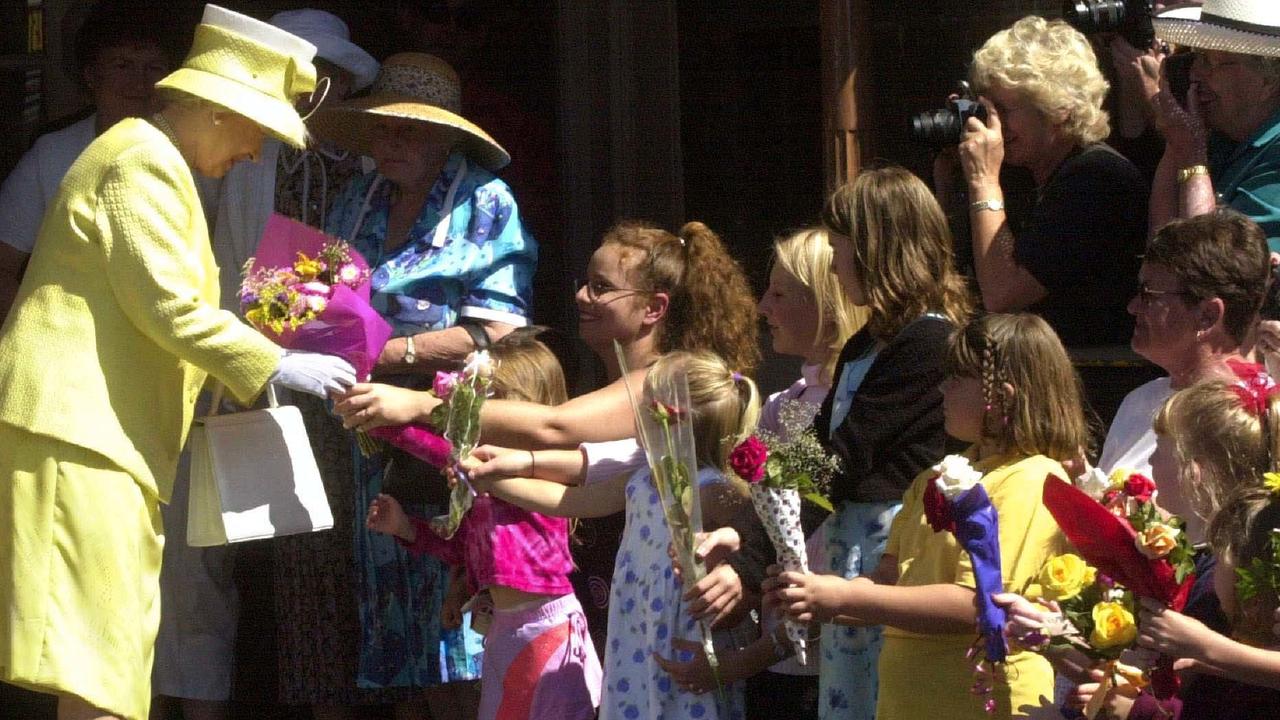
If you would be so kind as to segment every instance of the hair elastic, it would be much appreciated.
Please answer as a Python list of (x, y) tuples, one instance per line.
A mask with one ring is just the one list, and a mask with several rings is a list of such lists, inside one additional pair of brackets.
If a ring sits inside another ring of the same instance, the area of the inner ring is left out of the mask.
[(733, 382), (737, 383), (743, 381), (744, 377), (741, 373), (737, 371), (732, 371), (731, 376)]
[(1265, 418), (1269, 400), (1277, 391), (1277, 386), (1274, 380), (1264, 372), (1256, 372), (1247, 374), (1237, 371), (1237, 380), (1231, 387), (1241, 401), (1247, 411), (1259, 418)]

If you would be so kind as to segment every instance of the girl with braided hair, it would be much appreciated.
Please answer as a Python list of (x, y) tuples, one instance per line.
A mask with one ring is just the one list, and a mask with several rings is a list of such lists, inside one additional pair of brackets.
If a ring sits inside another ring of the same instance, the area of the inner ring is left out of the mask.
[[(971, 693), (973, 663), (965, 657), (974, 640), (975, 610), (973, 565), (950, 532), (934, 532), (925, 517), (924, 490), (940, 476), (939, 465), (916, 476), (891, 527), (884, 553), (874, 573), (850, 580), (824, 575), (784, 572), (766, 582), (769, 599), (794, 619), (857, 625), (884, 624), (884, 644), (879, 656), (879, 689), (876, 718), (1007, 718), (1027, 705), (1038, 706), (1040, 696), (1053, 696), (1054, 674), (1045, 658), (1030, 652), (1013, 652), (993, 679), (994, 713), (986, 713), (982, 699)], [(1002, 572), (1005, 588), (1022, 588), (1050, 557), (1065, 548), (1065, 538), (1040, 499), (1049, 475), (1066, 476), (1060, 463), (1076, 456), (1089, 437), (1082, 408), (1080, 382), (1060, 341), (1043, 319), (1030, 314), (993, 314), (972, 321), (951, 336), (944, 358), (946, 378), (941, 387), (946, 433), (971, 445), (963, 456), (971, 462), (998, 513)], [(930, 692), (919, 692), (922, 677), (930, 683)]]

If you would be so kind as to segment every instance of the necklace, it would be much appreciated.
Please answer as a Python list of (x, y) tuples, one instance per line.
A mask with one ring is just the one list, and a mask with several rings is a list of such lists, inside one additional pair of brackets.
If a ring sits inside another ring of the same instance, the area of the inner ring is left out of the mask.
[(166, 136), (176, 149), (180, 149), (176, 134), (173, 128), (167, 119), (161, 113), (155, 113), (150, 118), (151, 123)]

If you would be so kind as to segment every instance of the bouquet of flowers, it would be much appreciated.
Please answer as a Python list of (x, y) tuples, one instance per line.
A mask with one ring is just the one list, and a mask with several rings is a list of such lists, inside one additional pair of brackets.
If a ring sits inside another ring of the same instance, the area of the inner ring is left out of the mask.
[[(776, 551), (779, 563), (788, 571), (809, 572), (804, 533), (800, 521), (801, 499), (807, 499), (831, 512), (831, 504), (823, 494), (832, 476), (839, 468), (838, 460), (826, 453), (810, 425), (810, 412), (798, 403), (783, 404), (779, 416), (783, 432), (776, 434), (762, 429), (738, 445), (729, 455), (729, 463), (736, 474), (747, 482), (752, 503)], [(801, 664), (806, 664), (807, 629), (804, 623), (788, 620), (784, 626)]]
[[(1082, 557), (1099, 572), (1137, 597), (1150, 597), (1175, 610), (1182, 610), (1194, 580), (1193, 552), (1182, 530), (1181, 521), (1174, 517), (1163, 518), (1152, 502), (1156, 487), (1148, 477), (1122, 469), (1112, 473), (1105, 489), (1096, 477), (1083, 483), (1100, 496), (1096, 498), (1053, 475), (1045, 480), (1043, 502)], [(1150, 675), (1156, 697), (1165, 698), (1176, 692), (1177, 682), (1170, 658), (1161, 658)]]
[(393, 328), (370, 305), (369, 269), (364, 259), (348, 245), (300, 222), (273, 213), (268, 221), (256, 255), (246, 263), (239, 296), (242, 312), (249, 323), (285, 348), (338, 355), (352, 364), (361, 380), (368, 378)]
[(968, 459), (961, 455), (949, 455), (932, 468), (938, 475), (926, 488), (923, 498), (926, 518), (934, 532), (951, 531), (961, 546), (970, 556), (975, 575), (979, 630), (982, 635), (986, 660), (993, 663), (1003, 662), (1008, 654), (1003, 634), (1005, 611), (991, 600), (992, 594), (1002, 592), (1003, 586), (999, 538), (998, 515), (981, 483), (982, 474), (972, 467)]
[(1111, 689), (1134, 695), (1149, 683), (1142, 670), (1121, 662), (1121, 655), (1133, 645), (1138, 635), (1135, 595), (1099, 572), (1078, 555), (1068, 553), (1052, 557), (1023, 591), (1023, 596), (1049, 609), (1045, 603), (1055, 604), (1054, 619), (1042, 628), (1022, 638), (1020, 643), (1036, 653), (1055, 646), (1071, 647), (1096, 660), (1103, 671), (1101, 686), (1083, 712), (1091, 720), (1096, 716)]
[(1188, 590), (1193, 579), (1194, 553), (1186, 538), (1181, 520), (1173, 516), (1163, 517), (1152, 501), (1156, 490), (1154, 483), (1143, 475), (1121, 468), (1112, 472), (1105, 484), (1098, 479), (1101, 473), (1095, 470), (1081, 482), (1082, 490), (1053, 477), (1045, 481), (1044, 503), (1069, 539), (1086, 559), (1103, 573), (1142, 597), (1151, 597), (1170, 606)]
[(469, 353), (461, 371), (437, 373), (430, 392), (442, 401), (432, 412), (428, 420), (429, 428), (414, 424), (404, 426), (375, 428), (368, 432), (371, 436), (385, 441), (438, 468), (451, 467), (457, 480), (451, 491), (448, 514), (431, 518), (429, 524), (434, 533), (448, 540), (456, 533), (466, 512), (471, 508), (475, 494), (460, 463), (477, 446), (480, 432), (480, 410), (491, 389), (494, 364), (486, 350)]
[[(671, 542), (681, 567), (684, 586), (688, 590), (705, 576), (706, 569), (701, 559), (695, 554), (696, 536), (702, 532), (701, 500), (697, 485), (697, 458), (692, 424), (689, 420), (690, 401), (687, 380), (679, 375), (670, 386), (660, 387), (650, 385), (651, 399), (644, 407), (637, 404), (629, 383), (627, 388), (636, 420), (638, 438), (644, 449), (671, 536)], [(704, 654), (716, 678), (718, 694), (723, 698), (723, 686), (719, 679), (719, 667), (709, 623), (705, 618), (700, 624)], [(629, 375), (626, 359), (621, 347), (615, 340), (615, 348), (624, 380)]]

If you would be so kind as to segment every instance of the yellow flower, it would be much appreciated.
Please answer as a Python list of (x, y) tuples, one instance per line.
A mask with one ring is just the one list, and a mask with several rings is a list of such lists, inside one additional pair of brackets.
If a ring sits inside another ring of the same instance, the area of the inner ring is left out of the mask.
[(1263, 484), (1266, 489), (1273, 493), (1280, 493), (1280, 473), (1272, 472), (1267, 472), (1263, 474)]
[(1177, 528), (1158, 522), (1153, 522), (1135, 537), (1135, 544), (1142, 554), (1146, 557), (1153, 559), (1165, 557), (1176, 547), (1178, 542), (1177, 538), (1180, 532)]
[(320, 273), (324, 271), (325, 267), (321, 261), (308, 258), (305, 254), (299, 253), (299, 257), (293, 266), (303, 282), (314, 280)]
[(1109, 480), (1112, 488), (1122, 488), (1125, 484), (1130, 475), (1134, 474), (1135, 471), (1131, 468), (1125, 467), (1118, 467), (1113, 470), (1109, 476)]
[(1128, 646), (1137, 638), (1137, 628), (1132, 613), (1120, 602), (1100, 602), (1092, 608), (1092, 616), (1094, 627), (1090, 637), (1090, 644), (1097, 649)]
[(1094, 583), (1096, 571), (1079, 556), (1068, 553), (1051, 558), (1035, 579), (1035, 585), (1039, 586), (1039, 597), (1048, 600), (1065, 600), (1075, 597), (1085, 588)]

